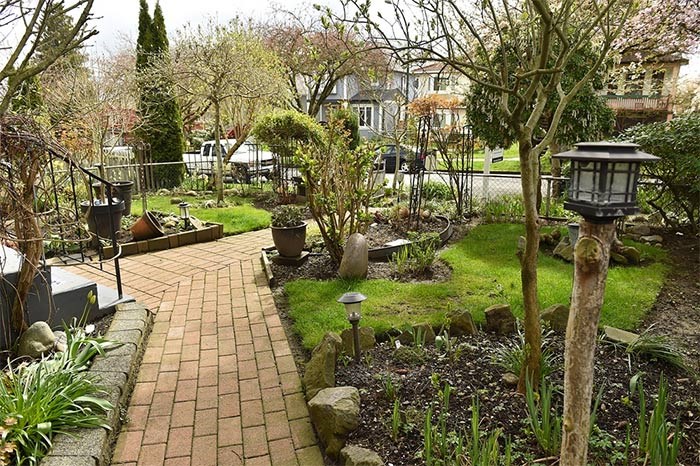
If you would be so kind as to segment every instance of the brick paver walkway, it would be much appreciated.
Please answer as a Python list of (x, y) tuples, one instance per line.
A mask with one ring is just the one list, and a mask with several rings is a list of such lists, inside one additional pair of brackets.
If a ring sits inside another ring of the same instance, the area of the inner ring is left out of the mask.
[[(323, 464), (309, 417), (296, 367), (259, 260), (260, 248), (271, 243), (270, 233), (266, 229), (217, 241), (121, 259), (124, 290), (157, 314), (128, 411), (128, 420), (123, 427), (114, 451), (112, 465), (223, 465), (310, 466)], [(98, 281), (113, 286), (113, 279), (97, 277)]]

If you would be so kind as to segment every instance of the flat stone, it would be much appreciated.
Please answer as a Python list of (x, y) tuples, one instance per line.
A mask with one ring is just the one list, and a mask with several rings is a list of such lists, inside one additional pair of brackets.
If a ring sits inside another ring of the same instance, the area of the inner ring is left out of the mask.
[(60, 434), (54, 439), (51, 451), (53, 455), (66, 456), (87, 456), (100, 459), (106, 451), (107, 437), (107, 431), (103, 428), (95, 428), (91, 429), (81, 429), (71, 433), (70, 435), (64, 434)]
[(346, 445), (340, 452), (342, 462), (343, 466), (384, 466), (384, 462), (378, 454), (372, 450), (352, 445)]
[(570, 243), (568, 236), (564, 236), (560, 242), (558, 243), (553, 252), (553, 255), (561, 258), (568, 262), (573, 262), (573, 256), (574, 252), (573, 248)]
[(104, 337), (119, 343), (131, 343), (136, 345), (140, 345), (143, 335), (141, 330), (121, 330), (113, 331), (109, 330)]
[(93, 457), (75, 456), (61, 456), (53, 454), (49, 454), (40, 461), (41, 466), (98, 466), (97, 460)]
[(627, 228), (626, 232), (630, 234), (638, 235), (642, 236), (649, 235), (651, 231), (650, 227), (647, 225), (641, 224), (643, 225), (633, 225)]
[(640, 240), (643, 242), (648, 243), (662, 243), (663, 241), (663, 237), (659, 235), (650, 235), (648, 236), (641, 236)]
[(604, 326), (604, 331), (606, 338), (614, 342), (621, 343), (629, 345), (635, 342), (639, 337), (639, 335), (634, 333), (612, 327), (608, 326)]
[(561, 334), (565, 333), (568, 324), (569, 312), (569, 307), (562, 304), (556, 304), (547, 308), (541, 312), (540, 317), (542, 321), (547, 322), (552, 330)]
[(641, 260), (641, 255), (639, 251), (635, 248), (630, 246), (622, 246), (619, 251), (627, 260), (630, 264), (634, 264), (636, 265), (640, 264)]
[(627, 258), (623, 255), (619, 253), (612, 251), (610, 253), (610, 259), (615, 263), (623, 265), (627, 265), (629, 263), (628, 262)]
[[(376, 339), (374, 329), (371, 327), (359, 327), (360, 347), (361, 351), (366, 351), (373, 348), (376, 344)], [(342, 350), (348, 355), (354, 355), (354, 346), (352, 328), (348, 329), (344, 329), (341, 333), (342, 345)]]
[(296, 267), (303, 265), (308, 259), (309, 255), (309, 251), (302, 251), (300, 256), (293, 257), (289, 257), (278, 255), (273, 256), (271, 259), (273, 262), (279, 265), (295, 266)]

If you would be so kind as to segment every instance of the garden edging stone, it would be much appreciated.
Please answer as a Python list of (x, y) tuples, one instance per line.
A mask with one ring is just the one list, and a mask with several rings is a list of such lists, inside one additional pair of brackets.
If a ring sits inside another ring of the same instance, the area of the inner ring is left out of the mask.
[(144, 353), (149, 334), (153, 324), (153, 314), (142, 305), (135, 303), (117, 304), (113, 320), (104, 338), (124, 343), (120, 347), (108, 352), (103, 356), (96, 357), (89, 372), (96, 374), (104, 390), (102, 397), (114, 404), (114, 409), (107, 416), (106, 423), (110, 429), (101, 428), (79, 429), (69, 434), (59, 434), (53, 440), (52, 450), (39, 462), (43, 466), (105, 466), (110, 464), (112, 451), (121, 424), (121, 414), (126, 408), (136, 380), (139, 365)]

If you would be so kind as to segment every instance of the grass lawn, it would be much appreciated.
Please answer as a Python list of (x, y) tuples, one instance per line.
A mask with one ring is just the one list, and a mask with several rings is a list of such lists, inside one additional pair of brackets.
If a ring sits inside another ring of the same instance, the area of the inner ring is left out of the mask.
[[(423, 284), (398, 283), (386, 280), (374, 280), (353, 282), (340, 280), (322, 281), (299, 280), (286, 285), (294, 328), (302, 338), (304, 347), (312, 348), (327, 331), (339, 331), (349, 326), (342, 306), (335, 301), (346, 291), (359, 291), (368, 297), (362, 306), (363, 325), (370, 325), (380, 332), (409, 323), (429, 322), (438, 326), (444, 321), (445, 313), (452, 309), (469, 309), (477, 321), (483, 322), (485, 309), (492, 304), (509, 303), (516, 315), (522, 317), (523, 309), (520, 282), (520, 267), (515, 251), (518, 236), (525, 234), (523, 225), (496, 224), (478, 226), (464, 239), (440, 255), (454, 268), (450, 282)], [(642, 253), (643, 258), (653, 259), (654, 263), (640, 267), (612, 267), (609, 271), (601, 323), (633, 330), (652, 306), (661, 287), (668, 267), (665, 263), (665, 251), (635, 243)], [(557, 303), (569, 304), (574, 265), (541, 254), (539, 260), (539, 295), (542, 309)]]
[[(492, 163), (490, 167), (490, 172), (505, 172), (520, 173), (519, 155), (518, 151), (520, 146), (516, 143), (504, 150), (503, 156), (504, 160), (500, 162)], [(484, 149), (475, 150), (474, 157), (474, 170), (478, 172), (483, 171), (485, 153)], [(542, 158), (542, 173), (550, 173), (551, 167), (550, 159), (548, 156)], [(445, 169), (444, 165), (440, 164), (439, 169)]]
[[(221, 208), (201, 208), (204, 199), (188, 196), (177, 196), (191, 204), (190, 211), (191, 215), (203, 221), (220, 223), (224, 224), (224, 235), (230, 235), (267, 228), (270, 223), (270, 213), (264, 210), (254, 207), (248, 199), (230, 196), (225, 199), (229, 206)], [(148, 209), (179, 214), (179, 206), (170, 204), (171, 196), (162, 196), (150, 195), (147, 202)], [(134, 198), (132, 202), (132, 214), (142, 215), (142, 204), (140, 198)]]

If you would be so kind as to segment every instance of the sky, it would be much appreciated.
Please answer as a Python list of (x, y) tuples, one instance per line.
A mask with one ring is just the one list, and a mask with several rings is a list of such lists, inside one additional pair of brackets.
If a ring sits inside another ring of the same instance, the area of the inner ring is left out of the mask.
[[(238, 16), (245, 18), (250, 17), (261, 20), (272, 13), (283, 4), (285, 9), (294, 11), (304, 8), (311, 8), (312, 3), (324, 4), (325, 0), (280, 0), (276, 2), (269, 0), (160, 0), (160, 4), (163, 11), (168, 34), (171, 35), (178, 29), (189, 22), (196, 24), (204, 21), (210, 16), (217, 17), (222, 23)], [(96, 0), (92, 10), (96, 18), (95, 26), (99, 32), (92, 44), (97, 52), (112, 51), (118, 49), (125, 37), (135, 43), (138, 33), (139, 0)], [(147, 0), (152, 15), (156, 0)]]
[[(195, 24), (205, 21), (210, 15), (224, 22), (237, 16), (244, 18), (250, 17), (261, 20), (283, 6), (286, 10), (297, 11), (311, 8), (313, 3), (328, 4), (333, 0), (164, 0), (160, 0), (165, 19), (166, 27), (170, 35), (188, 22)], [(94, 24), (100, 32), (93, 41), (94, 51), (100, 53), (114, 51), (124, 44), (124, 40), (136, 41), (139, 9), (139, 0), (96, 0), (93, 9), (94, 15), (98, 18)], [(681, 68), (681, 76), (700, 77), (700, 53), (690, 57), (690, 64)], [(152, 13), (156, 0), (147, 0)]]

